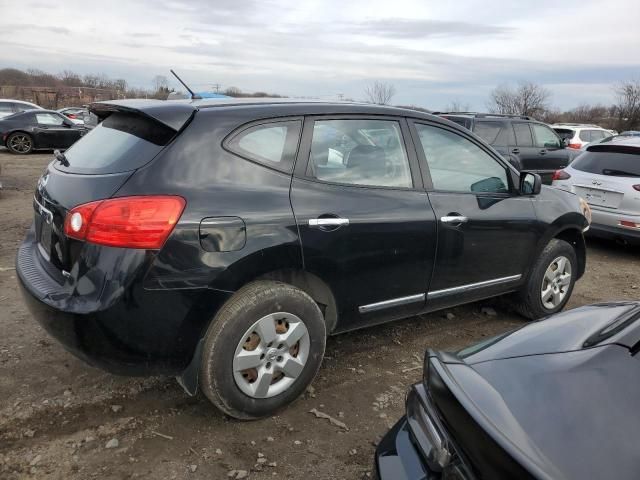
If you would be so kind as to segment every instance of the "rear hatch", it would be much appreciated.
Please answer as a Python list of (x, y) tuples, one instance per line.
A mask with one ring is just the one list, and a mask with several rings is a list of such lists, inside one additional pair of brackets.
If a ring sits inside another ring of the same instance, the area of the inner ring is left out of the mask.
[(70, 271), (79, 254), (83, 243), (66, 238), (64, 234), (64, 222), (67, 211), (81, 204), (112, 197), (133, 173), (137, 169), (152, 161), (177, 134), (177, 130), (145, 113), (109, 104), (107, 109), (97, 110), (105, 120), (65, 152), (66, 161), (53, 160), (39, 181), (34, 195), (35, 233), (39, 252), (46, 262), (50, 274), (60, 280), (61, 271)]
[(590, 147), (571, 164), (574, 192), (583, 198), (591, 205), (596, 208), (615, 210), (625, 214), (634, 215), (640, 215), (640, 148), (633, 148), (621, 149), (621, 146), (598, 144)]

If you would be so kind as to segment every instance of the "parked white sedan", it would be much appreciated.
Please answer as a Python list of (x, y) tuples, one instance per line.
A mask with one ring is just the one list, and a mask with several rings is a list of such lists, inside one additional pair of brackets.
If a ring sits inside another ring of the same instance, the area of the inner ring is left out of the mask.
[(552, 185), (557, 188), (573, 192), (587, 201), (592, 211), (592, 222), (590, 231), (592, 235), (619, 240), (629, 243), (640, 243), (640, 137), (618, 136), (608, 142), (590, 145), (566, 168), (555, 172)]

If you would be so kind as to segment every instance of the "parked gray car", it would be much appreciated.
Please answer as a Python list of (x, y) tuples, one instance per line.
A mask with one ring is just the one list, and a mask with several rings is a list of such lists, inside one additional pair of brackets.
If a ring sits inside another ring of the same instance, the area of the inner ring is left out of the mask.
[(575, 193), (587, 201), (592, 211), (592, 222), (590, 231), (592, 235), (621, 240), (625, 242), (640, 244), (640, 137), (618, 136), (605, 143), (592, 144), (568, 166), (554, 174), (552, 186)]

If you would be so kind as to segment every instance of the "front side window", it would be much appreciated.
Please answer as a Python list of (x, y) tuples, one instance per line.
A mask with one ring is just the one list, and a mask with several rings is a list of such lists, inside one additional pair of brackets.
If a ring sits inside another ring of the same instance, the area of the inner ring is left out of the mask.
[(532, 136), (531, 131), (527, 123), (514, 123), (513, 126), (515, 134), (517, 146), (528, 147), (533, 147), (533, 140)]
[(372, 186), (409, 188), (413, 186), (408, 160), (404, 147), (399, 123), (391, 120), (347, 119), (343, 120), (319, 120), (314, 123), (310, 157), (310, 175), (319, 180), (337, 183)]
[(36, 116), (37, 123), (41, 125), (53, 125), (58, 126), (64, 124), (64, 119), (60, 116), (48, 113), (37, 113)]
[(544, 125), (536, 124), (535, 123), (530, 125), (533, 129), (536, 139), (536, 147), (545, 148), (561, 148), (560, 141), (556, 134), (549, 128)]
[(506, 168), (478, 146), (467, 139), (453, 132), (436, 127), (420, 124), (416, 124), (418, 135), (428, 164), (434, 190), (472, 193), (509, 193)]
[(292, 120), (267, 123), (254, 126), (244, 130), (234, 136), (226, 145), (228, 149), (237, 154), (248, 159), (288, 172), (292, 171), (299, 140), (301, 125), (301, 120)]
[(13, 113), (13, 111), (12, 104), (8, 102), (0, 102), (0, 113), (3, 114), (8, 114)]

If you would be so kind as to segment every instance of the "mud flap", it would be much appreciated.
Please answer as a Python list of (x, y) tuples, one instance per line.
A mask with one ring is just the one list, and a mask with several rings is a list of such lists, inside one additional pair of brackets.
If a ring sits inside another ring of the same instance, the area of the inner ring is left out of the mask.
[(204, 338), (198, 342), (193, 358), (190, 363), (184, 371), (180, 375), (176, 376), (176, 379), (179, 384), (189, 396), (194, 396), (198, 393), (199, 377), (199, 372), (200, 368), (202, 351), (204, 342)]

